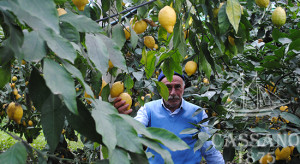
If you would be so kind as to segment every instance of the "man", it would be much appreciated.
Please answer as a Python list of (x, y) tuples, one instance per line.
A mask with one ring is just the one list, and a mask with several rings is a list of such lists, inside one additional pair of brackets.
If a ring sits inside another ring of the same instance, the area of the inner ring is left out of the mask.
[[(206, 151), (212, 143), (211, 141), (207, 141), (201, 149), (195, 152), (193, 150), (196, 140), (191, 137), (195, 134), (180, 134), (181, 131), (188, 128), (194, 128), (196, 127), (190, 123), (196, 124), (207, 117), (206, 113), (204, 111), (194, 117), (192, 116), (195, 111), (200, 108), (200, 107), (190, 103), (186, 101), (182, 98), (184, 91), (185, 84), (183, 76), (175, 72), (173, 78), (172, 82), (169, 82), (163, 73), (159, 74), (158, 80), (164, 83), (168, 87), (169, 91), (169, 96), (167, 102), (163, 99), (152, 101), (146, 104), (139, 110), (135, 119), (141, 122), (147, 127), (154, 127), (163, 128), (168, 130), (172, 132), (179, 137), (189, 145), (190, 149), (179, 151), (172, 151), (165, 147), (162, 147), (170, 151), (174, 163), (183, 164), (191, 164), (200, 163), (203, 156), (209, 164), (220, 164), (225, 163), (221, 153), (213, 147), (209, 150)], [(124, 105), (126, 102), (118, 98), (114, 101), (114, 106), (118, 109), (119, 113), (128, 114), (132, 112), (132, 109), (126, 110), (128, 104)], [(149, 148), (148, 151), (154, 154), (154, 158), (149, 158), (149, 163), (157, 164), (164, 163), (163, 159), (159, 154)], [(208, 128), (204, 128), (200, 131), (208, 132)]]

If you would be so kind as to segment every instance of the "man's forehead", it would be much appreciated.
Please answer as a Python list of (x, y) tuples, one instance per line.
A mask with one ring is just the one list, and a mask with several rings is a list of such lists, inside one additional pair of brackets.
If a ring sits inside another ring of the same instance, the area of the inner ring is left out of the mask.
[(183, 79), (180, 77), (176, 75), (173, 75), (173, 79), (172, 82), (169, 82), (165, 76), (161, 81), (162, 82), (165, 84), (183, 84)]

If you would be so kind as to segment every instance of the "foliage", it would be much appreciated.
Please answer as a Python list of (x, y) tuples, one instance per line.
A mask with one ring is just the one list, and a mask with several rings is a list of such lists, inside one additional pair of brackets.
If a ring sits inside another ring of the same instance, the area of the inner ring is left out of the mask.
[[(271, 2), (267, 8), (260, 8), (251, 0), (227, 0), (214, 16), (214, 9), (219, 7), (220, 1), (196, 0), (154, 0), (147, 2), (140, 0), (124, 0), (122, 5), (122, 0), (106, 0), (90, 1), (83, 11), (79, 11), (70, 0), (33, 0), (29, 2), (22, 0), (0, 0), (0, 21), (2, 30), (0, 30), (0, 87), (1, 121), (6, 118), (5, 105), (13, 101), (23, 104), (24, 114), (20, 125), (9, 120), (1, 129), (19, 134), (26, 137), (26, 141), (13, 135), (19, 142), (0, 156), (0, 158), (13, 158), (13, 154), (20, 152), (24, 155), (16, 158), (17, 162), (25, 161), (27, 154), (32, 161), (46, 162), (69, 161), (73, 162), (77, 160), (90, 162), (97, 161), (115, 163), (128, 163), (132, 162), (145, 163), (150, 155), (144, 152), (144, 147), (151, 147), (161, 154), (167, 163), (172, 163), (171, 155), (158, 144), (163, 144), (172, 150), (184, 150), (188, 146), (176, 136), (163, 129), (147, 128), (128, 115), (120, 115), (113, 106), (109, 91), (112, 84), (116, 81), (124, 82), (125, 89), (132, 97), (134, 106), (131, 116), (135, 115), (139, 107), (152, 99), (168, 98), (168, 88), (156, 79), (158, 72), (162, 70), (170, 82), (175, 71), (184, 74), (186, 79), (185, 99), (201, 107), (197, 112), (205, 110), (210, 117), (195, 125), (195, 129), (187, 129), (185, 133), (193, 132), (198, 139), (194, 149), (201, 148), (201, 143), (212, 138), (217, 149), (222, 149), (225, 161), (232, 161), (237, 152), (249, 152), (244, 155), (246, 161), (255, 162), (268, 152), (274, 152), (277, 147), (284, 147), (294, 145), (286, 140), (280, 140), (280, 135), (290, 133), (294, 140), (299, 139), (300, 116), (299, 99), (300, 92), (299, 17), (299, 2), (287, 1)], [(158, 23), (158, 12), (166, 5), (173, 6), (177, 19), (171, 35)], [(279, 28), (272, 25), (271, 16), (274, 9), (279, 6), (285, 9), (287, 17), (286, 24)], [(41, 128), (47, 141), (47, 153), (42, 152), (28, 145), (39, 135)], [(148, 23), (147, 30), (140, 34), (136, 34), (129, 22), (134, 17), (138, 21), (142, 19)], [(82, 140), (87, 149), (71, 153), (67, 146), (66, 138), (72, 140)], [(188, 77), (182, 67), (190, 60), (197, 62), (198, 67), (196, 73)], [(144, 45), (143, 36), (152, 36), (159, 48), (149, 49)], [(211, 129), (211, 137), (198, 131), (204, 121), (209, 121), (208, 125)], [(300, 147), (298, 143), (290, 159), (295, 162), (299, 161)], [(130, 27), (130, 39), (126, 40), (123, 30), (126, 26)], [(67, 14), (58, 16), (56, 8), (65, 8)], [(249, 144), (242, 141), (251, 141), (250, 134), (256, 134), (256, 142)], [(279, 107), (284, 105), (288, 106), (288, 112), (280, 112)], [(17, 99), (13, 93), (14, 87), (22, 97)], [(102, 79), (109, 83), (101, 91)], [(29, 120), (33, 120), (33, 127), (26, 126)], [(11, 81), (12, 76), (19, 78), (16, 82)], [(240, 139), (240, 134), (246, 134), (244, 140)], [(109, 69), (109, 59), (114, 67)], [(103, 159), (99, 157), (100, 145)], [(203, 82), (202, 78), (207, 78), (210, 82)], [(264, 91), (271, 86), (276, 89)], [(77, 138), (75, 131), (82, 136)], [(230, 145), (227, 141), (235, 141)], [(272, 142), (265, 142), (270, 138)], [(133, 12), (126, 13), (128, 9)], [(85, 93), (91, 97), (85, 97)]]

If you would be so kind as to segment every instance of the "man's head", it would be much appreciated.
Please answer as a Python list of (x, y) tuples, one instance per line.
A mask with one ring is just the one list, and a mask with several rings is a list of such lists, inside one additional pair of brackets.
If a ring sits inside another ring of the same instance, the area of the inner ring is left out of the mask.
[(175, 74), (174, 73), (172, 82), (169, 82), (166, 77), (163, 77), (160, 81), (162, 82), (168, 87), (169, 91), (169, 97), (167, 101), (164, 100), (164, 102), (167, 108), (173, 111), (180, 107), (182, 99), (182, 98), (184, 91), (184, 83), (183, 76), (179, 74), (180, 75)]

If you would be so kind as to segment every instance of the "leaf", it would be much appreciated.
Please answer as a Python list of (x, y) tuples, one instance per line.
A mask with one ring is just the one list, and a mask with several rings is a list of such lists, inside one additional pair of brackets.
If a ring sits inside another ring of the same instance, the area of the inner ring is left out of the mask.
[(94, 142), (102, 143), (102, 137), (101, 135), (97, 133), (96, 128), (95, 122), (91, 114), (82, 102), (78, 99), (77, 98), (78, 111), (78, 115), (76, 115), (70, 112), (67, 112), (66, 114), (68, 121), (74, 130), (78, 131), (80, 134), (86, 137), (90, 140)]
[(292, 41), (289, 47), (289, 50), (294, 50), (299, 51), (300, 49), (300, 39), (299, 39)]
[(122, 2), (124, 1), (120, 0), (116, 0), (116, 3), (117, 11), (120, 12), (122, 11)]
[(300, 68), (296, 68), (294, 72), (295, 73), (299, 75), (300, 75)]
[(66, 110), (66, 106), (65, 106), (57, 95), (50, 94), (47, 98), (43, 103), (41, 109), (41, 122), (43, 129), (44, 134), (50, 149), (51, 154), (52, 152), (53, 154), (59, 142), (61, 133), (63, 128), (64, 124), (65, 117), (64, 110)]
[(71, 11), (70, 10), (66, 10), (67, 12), (68, 13), (61, 16), (60, 15), (60, 20), (61, 22), (65, 22), (70, 24), (75, 27), (77, 31), (82, 32), (87, 32), (85, 33), (91, 32), (95, 33), (102, 32), (102, 29), (100, 27), (96, 22), (89, 18), (83, 15), (79, 15), (75, 14)]
[(167, 32), (163, 27), (159, 27), (158, 32), (158, 41), (167, 41), (167, 37), (168, 33)]
[(107, 102), (99, 101), (95, 101), (97, 102), (95, 108), (95, 110), (92, 110), (92, 116), (95, 121), (96, 129), (97, 132), (102, 135), (102, 140), (103, 142), (109, 150), (110, 151), (111, 151), (115, 148), (117, 144), (116, 131), (116, 127), (114, 123), (113, 122), (112, 117), (109, 116), (109, 114), (111, 114), (115, 112), (116, 114), (116, 109), (110, 104)]
[(130, 164), (130, 160), (129, 162), (128, 156), (126, 151), (120, 148), (116, 147), (116, 149), (112, 150), (110, 154), (109, 155), (109, 163), (116, 164)]
[(227, 147), (224, 147), (223, 152), (223, 157), (225, 161), (225, 162), (230, 161), (232, 161), (234, 159), (235, 155), (235, 148), (231, 145)]
[(202, 148), (202, 147), (206, 141), (210, 138), (209, 134), (205, 132), (199, 132), (198, 135), (198, 139), (195, 144), (194, 148), (194, 152), (201, 148)]
[(185, 44), (183, 29), (181, 23), (180, 19), (179, 21), (176, 21), (176, 23), (174, 27), (173, 43), (173, 48), (176, 49), (179, 45), (179, 44), (183, 43)]
[(114, 26), (112, 30), (112, 38), (120, 50), (121, 49), (122, 49), (123, 46), (126, 41), (125, 35), (124, 33), (123, 26), (122, 26), (119, 24), (118, 24)]
[(148, 159), (145, 153), (141, 154), (134, 153), (128, 152), (130, 156), (131, 160), (132, 163), (135, 164), (148, 164), (148, 162), (149, 164)]
[(79, 33), (76, 28), (69, 23), (67, 22), (61, 22), (59, 26), (60, 26), (60, 32), (61, 36), (62, 36), (72, 42), (78, 43), (79, 41), (80, 43), (80, 37)]
[(182, 134), (193, 134), (199, 132), (199, 129), (192, 128), (188, 128), (183, 130), (179, 133)]
[(173, 58), (169, 58), (165, 59), (162, 66), (162, 70), (165, 76), (170, 83), (173, 79), (174, 71), (175, 71), (174, 62)]
[(214, 60), (211, 55), (208, 49), (208, 43), (204, 41), (202, 41), (200, 45), (202, 51), (206, 59), (212, 68), (214, 72), (215, 71), (216, 71), (215, 67), (215, 63)]
[(27, 153), (26, 148), (21, 142), (18, 142), (15, 144), (6, 151), (0, 154), (0, 160), (2, 164), (11, 164), (15, 163), (22, 164), (26, 164), (27, 157)]
[(240, 4), (238, 0), (228, 0), (227, 2), (226, 9), (226, 13), (228, 17), (229, 21), (235, 30), (237, 34), (238, 31), (239, 25), (239, 24), (241, 17), (241, 11)]
[(174, 134), (171, 132), (167, 130), (159, 128), (152, 127), (148, 127), (147, 130), (147, 131), (151, 133), (151, 136), (146, 136), (152, 139), (154, 139), (158, 141), (162, 144), (169, 148), (169, 149), (173, 151), (189, 149), (190, 148), (187, 144)]
[(132, 45), (132, 48), (136, 48), (138, 41), (139, 38), (135, 31), (133, 30), (131, 26), (130, 27), (130, 32), (131, 36), (130, 37), (130, 41)]
[(213, 137), (212, 142), (216, 149), (219, 150), (223, 149), (224, 141), (224, 137), (223, 136), (219, 134), (215, 134)]
[(128, 90), (132, 88), (133, 88), (134, 84), (134, 82), (130, 75), (128, 74), (127, 74), (124, 81), (125, 88)]
[(153, 51), (150, 51), (146, 53), (145, 69), (146, 75), (148, 79), (151, 78), (155, 70), (156, 57), (155, 54), (157, 52)]
[(173, 160), (172, 160), (170, 152), (165, 149), (164, 149), (156, 142), (150, 139), (146, 138), (140, 138), (141, 142), (146, 146), (149, 148), (150, 148), (160, 154), (164, 160), (164, 163), (167, 164), (173, 164)]
[(24, 60), (31, 62), (38, 62), (43, 59), (46, 55), (46, 45), (44, 41), (39, 35), (37, 32), (33, 31), (29, 32), (24, 32), (24, 42), (22, 46), (22, 50), (24, 58)]
[(117, 141), (117, 145), (127, 150), (132, 152), (141, 154), (143, 152), (143, 148), (141, 143), (139, 142), (139, 138), (136, 131), (135, 130), (131, 125), (127, 124), (125, 120), (117, 114), (113, 115), (111, 115), (112, 119), (113, 122), (116, 128), (117, 134), (116, 133)]
[(8, 64), (2, 65), (0, 67), (0, 87), (1, 89), (10, 81), (11, 77), (11, 67), (9, 62)]
[(88, 55), (91, 60), (95, 65), (98, 70), (103, 74), (107, 73), (108, 65), (109, 58), (108, 49), (104, 42), (99, 35), (87, 34), (86, 35), (86, 46), (88, 51)]
[(87, 83), (85, 82), (83, 77), (80, 71), (74, 66), (65, 61), (63, 61), (61, 62), (65, 65), (64, 66), (68, 72), (72, 74), (74, 77), (78, 79), (82, 86), (84, 86), (85, 90), (85, 92), (89, 95), (93, 95), (93, 93), (91, 89)]
[(105, 44), (108, 49), (109, 57), (109, 58), (115, 67), (119, 67), (118, 68), (123, 70), (123, 71), (127, 72), (127, 68), (125, 59), (121, 51), (113, 40), (104, 35), (101, 35), (99, 34), (100, 37)]
[(52, 60), (48, 59), (44, 59), (44, 65), (43, 69), (44, 73), (44, 77), (46, 82), (46, 84), (52, 92), (54, 94), (63, 96), (63, 100), (68, 109), (75, 114), (78, 114), (77, 110), (76, 99), (75, 101), (76, 95), (74, 81), (70, 74), (61, 66), (57, 63)]
[(300, 121), (299, 117), (298, 117), (295, 115), (291, 113), (285, 112), (283, 112), (279, 115), (286, 120), (288, 120), (293, 123), (299, 126), (300, 126)]
[(159, 93), (163, 98), (163, 99), (168, 100), (169, 95), (169, 91), (167, 87), (164, 83), (157, 81), (155, 81), (156, 85), (157, 88)]
[(220, 9), (219, 10), (218, 17), (219, 29), (221, 34), (225, 34), (229, 28), (230, 27), (230, 23), (226, 13), (226, 5), (227, 7), (226, 3), (227, 4), (225, 1), (224, 3)]

